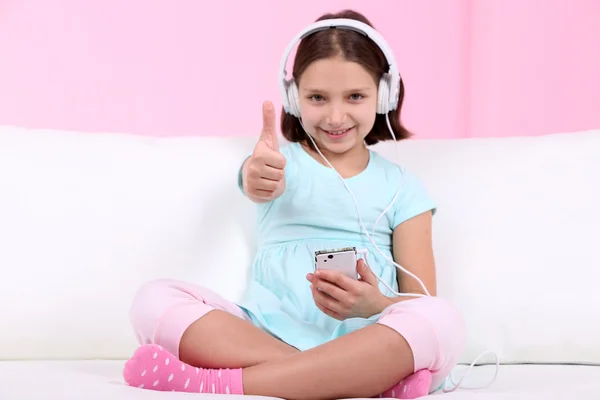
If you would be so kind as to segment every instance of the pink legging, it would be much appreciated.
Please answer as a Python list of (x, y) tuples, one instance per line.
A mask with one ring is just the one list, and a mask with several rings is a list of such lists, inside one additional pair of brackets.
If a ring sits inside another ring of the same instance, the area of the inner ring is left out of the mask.
[[(139, 344), (159, 344), (176, 356), (179, 356), (179, 343), (186, 329), (194, 322), (213, 309), (225, 311), (245, 320), (251, 321), (241, 308), (210, 290), (196, 285), (173, 280), (155, 280), (143, 285), (135, 296), (130, 312), (131, 321)], [(432, 390), (438, 388), (457, 362), (465, 346), (466, 330), (461, 314), (446, 301), (437, 297), (426, 297), (407, 301), (399, 302), (385, 311), (377, 322), (393, 329), (403, 336), (408, 343), (413, 353), (415, 371), (428, 368), (433, 374)]]

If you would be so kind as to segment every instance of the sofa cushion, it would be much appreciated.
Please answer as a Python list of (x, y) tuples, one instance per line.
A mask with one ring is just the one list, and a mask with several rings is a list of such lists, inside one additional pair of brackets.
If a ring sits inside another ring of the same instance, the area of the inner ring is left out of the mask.
[[(468, 329), (468, 345), (462, 361), (473, 361), (483, 350), (494, 350), (503, 362), (567, 362), (600, 363), (600, 297), (595, 292), (600, 281), (600, 256), (597, 243), (600, 231), (600, 130), (541, 136), (455, 140), (407, 141), (400, 144), (400, 157), (388, 143), (378, 148), (386, 157), (409, 166), (422, 179), (438, 204), (438, 211), (434, 219), (434, 243), (438, 272), (439, 294), (456, 303), (466, 314)], [(483, 361), (493, 361), (493, 357), (484, 357)]]
[[(40, 399), (45, 398), (67, 400), (111, 400), (198, 399), (198, 394), (190, 393), (168, 393), (142, 389), (126, 386), (122, 377), (123, 361), (30, 361), (0, 362), (0, 375), (3, 383), (0, 387), (0, 399), (5, 400)], [(520, 365), (518, 366), (502, 366), (497, 379), (491, 387), (474, 391), (466, 390), (461, 388), (485, 387), (494, 373), (493, 367), (489, 366), (473, 368), (463, 381), (463, 385), (448, 397), (454, 400), (510, 400), (599, 399), (600, 391), (597, 383), (600, 379), (600, 368), (587, 366)], [(275, 399), (271, 397), (203, 394), (199, 399), (206, 400), (227, 399), (262, 400)], [(458, 381), (467, 368), (459, 367), (454, 375), (454, 382)], [(419, 399), (423, 400), (439, 398), (436, 393)]]
[[(237, 188), (237, 173), (241, 160), (253, 149), (255, 137), (200, 137), (152, 138), (121, 134), (88, 133), (0, 127), (0, 264), (3, 274), (0, 284), (0, 318), (6, 328), (0, 337), (0, 359), (99, 359), (128, 357), (136, 346), (127, 311), (137, 287), (154, 278), (180, 279), (204, 285), (235, 301), (242, 296), (254, 250), (254, 207)], [(401, 141), (398, 159), (390, 142), (374, 146), (383, 155), (400, 162), (421, 178), (439, 206), (434, 223), (435, 252), (439, 273), (439, 293), (463, 309), (470, 334), (462, 362), (471, 362), (484, 350), (496, 351), (502, 362), (577, 362), (600, 363), (600, 297), (593, 294), (600, 277), (596, 240), (600, 223), (600, 130), (539, 137)]]

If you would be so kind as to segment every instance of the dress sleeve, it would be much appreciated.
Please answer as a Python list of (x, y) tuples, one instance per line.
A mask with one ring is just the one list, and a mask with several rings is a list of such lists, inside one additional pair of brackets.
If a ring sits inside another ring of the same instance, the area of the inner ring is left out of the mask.
[(415, 174), (406, 169), (402, 169), (401, 174), (396, 175), (400, 181), (391, 185), (394, 188), (393, 195), (395, 195), (398, 189), (400, 183), (402, 187), (393, 207), (393, 215), (392, 230), (402, 223), (418, 215), (431, 210), (435, 214), (437, 206), (421, 181)]
[(238, 173), (238, 182), (237, 182), (239, 190), (244, 194), (245, 194), (243, 187), (243, 175), (242, 170), (243, 166), (246, 161), (251, 155), (252, 154), (248, 154), (242, 161), (239, 166)]

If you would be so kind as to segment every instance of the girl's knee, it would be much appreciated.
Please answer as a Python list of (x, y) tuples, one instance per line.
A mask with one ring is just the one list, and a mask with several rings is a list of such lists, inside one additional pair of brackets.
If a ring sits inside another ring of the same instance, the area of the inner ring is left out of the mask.
[(402, 301), (388, 308), (382, 315), (378, 322), (395, 330), (406, 339), (411, 348), (415, 362), (415, 370), (424, 369), (445, 373), (453, 368), (458, 361), (464, 349), (466, 340), (466, 333), (465, 322), (461, 313), (454, 305), (439, 297), (425, 297), (411, 300)]
[(156, 324), (166, 305), (164, 299), (168, 296), (168, 292), (172, 291), (171, 281), (159, 279), (147, 282), (138, 288), (132, 300), (129, 311), (130, 320), (137, 338), (141, 344), (152, 343), (153, 335)]
[(148, 310), (164, 299), (167, 293), (173, 291), (172, 283), (173, 281), (165, 279), (159, 279), (155, 280), (149, 281), (139, 287), (132, 300), (130, 307), (130, 313), (131, 317), (146, 316), (148, 315)]
[[(444, 349), (446, 354), (453, 353), (462, 353), (466, 340), (466, 324), (463, 316), (460, 310), (450, 302), (440, 297), (429, 297), (422, 299), (422, 305), (419, 310), (431, 323), (435, 330)], [(457, 358), (461, 355), (459, 354), (455, 357)]]
[(160, 344), (173, 354), (177, 355), (181, 338), (190, 325), (214, 309), (220, 309), (244, 319), (244, 314), (240, 308), (208, 289), (197, 285), (169, 279), (161, 279), (148, 282), (140, 287), (134, 297), (130, 309), (130, 319), (139, 344)]

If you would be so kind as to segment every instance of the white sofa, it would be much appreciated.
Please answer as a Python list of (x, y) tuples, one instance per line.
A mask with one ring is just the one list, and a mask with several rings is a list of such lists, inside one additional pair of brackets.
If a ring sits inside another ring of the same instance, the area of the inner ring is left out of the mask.
[[(121, 373), (123, 362), (137, 346), (128, 320), (128, 309), (136, 288), (150, 279), (170, 277), (203, 284), (234, 300), (241, 296), (254, 250), (254, 206), (237, 191), (237, 167), (256, 142), (254, 137), (202, 137), (152, 138), (129, 135), (37, 130), (6, 126), (0, 128), (0, 360), (0, 399), (175, 399), (197, 395), (148, 391), (125, 386)], [(600, 399), (600, 295), (594, 292), (600, 283), (600, 129), (539, 137), (401, 141), (401, 163), (419, 175), (440, 206), (433, 223), (440, 293), (463, 309), (469, 328), (468, 345), (461, 361), (468, 365), (485, 349), (496, 352), (502, 364), (492, 387), (474, 391), (460, 389), (445, 396), (452, 399)], [(468, 387), (485, 385), (495, 375), (494, 357), (484, 357), (487, 365), (475, 367), (462, 383)], [(390, 142), (375, 147), (385, 156), (398, 160)], [(467, 367), (458, 366), (454, 376), (457, 381)]]

